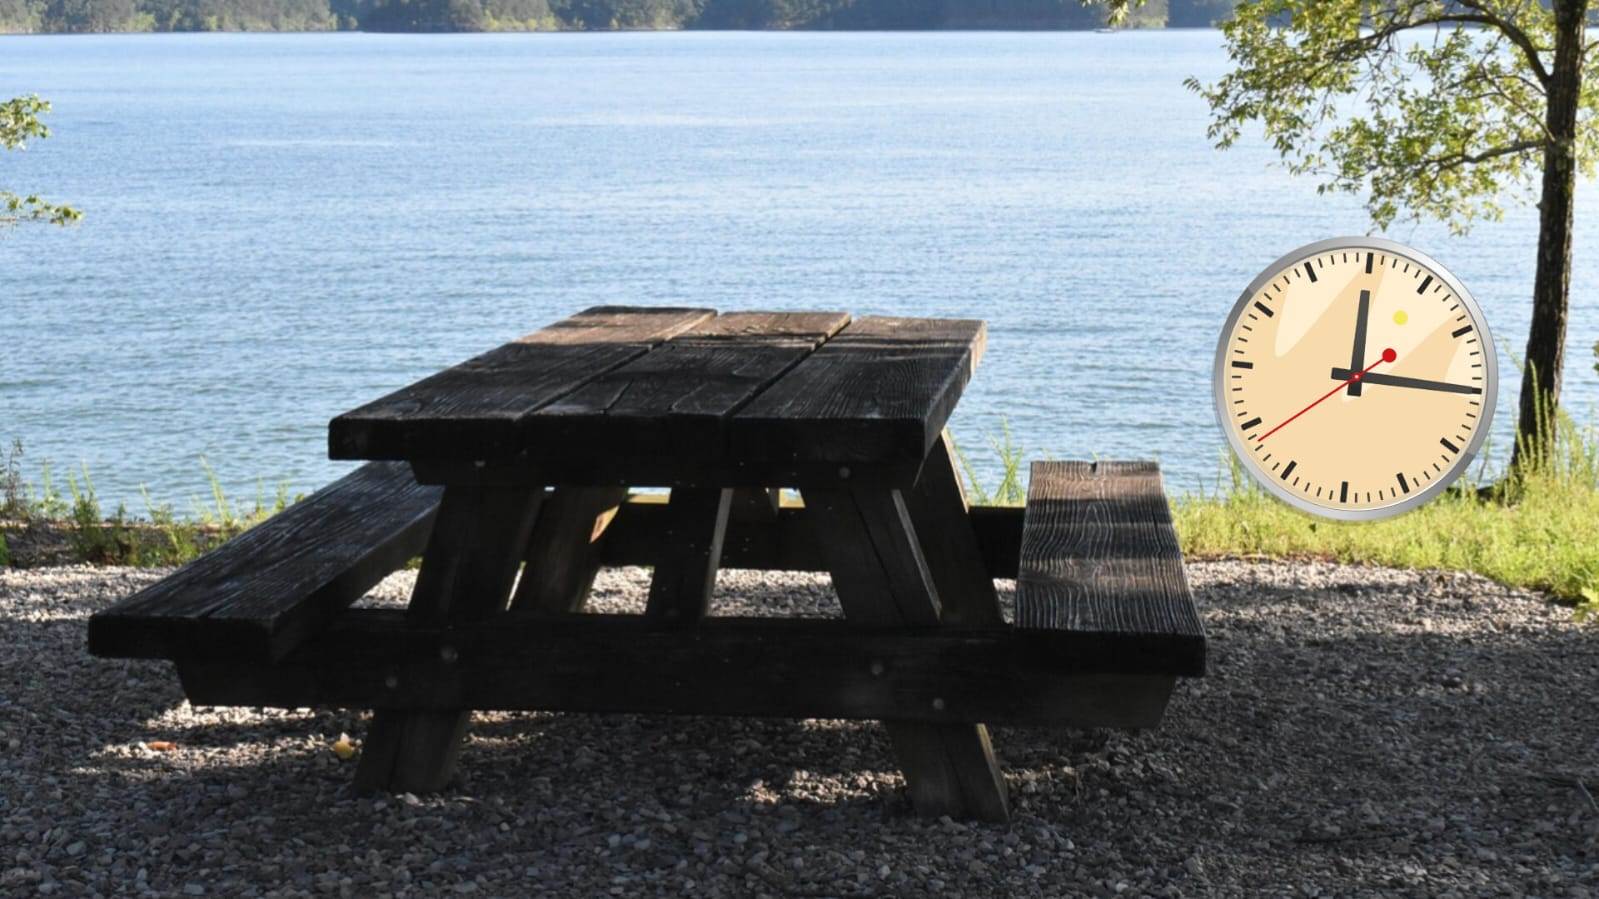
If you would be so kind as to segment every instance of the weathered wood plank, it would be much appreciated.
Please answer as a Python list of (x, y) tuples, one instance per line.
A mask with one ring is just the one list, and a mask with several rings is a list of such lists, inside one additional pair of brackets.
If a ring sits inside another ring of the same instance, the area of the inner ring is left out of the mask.
[(994, 585), (972, 526), (951, 440), (946, 432), (932, 447), (915, 486), (903, 496), (942, 606), (941, 620), (948, 625), (1002, 625), (1003, 619)]
[(552, 619), (511, 614), (469, 626), (423, 627), (390, 610), (350, 610), (321, 636), (278, 665), (256, 665), (235, 660), (179, 662), (186, 693), (197, 704), (445, 710), (458, 708), (859, 719), (896, 719), (955, 727), (979, 721), (1018, 725), (1149, 727), (1158, 722), (1175, 678), (1162, 672), (1103, 673), (1085, 669), (1056, 633), (1005, 628), (863, 628), (842, 620), (708, 618), (692, 629), (661, 629), (637, 615), (586, 615)]
[(660, 536), (662, 550), (653, 572), (645, 616), (661, 624), (688, 625), (698, 623), (708, 613), (719, 567), (733, 491), (727, 488), (673, 488), (668, 509), (668, 526)]
[(278, 658), (293, 648), (423, 548), (431, 528), (441, 489), (417, 484), (404, 465), (376, 462), (363, 467), (182, 568), (174, 574), (90, 618), (88, 647), (94, 655), (125, 657), (172, 657), (199, 651), (258, 659)]
[(804, 510), (813, 527), (813, 539), (827, 563), (846, 618), (862, 626), (935, 625), (940, 622), (940, 602), (903, 499), (898, 490), (815, 490), (803, 490)]
[(526, 448), (525, 420), (539, 408), (575, 390), (592, 379), (648, 352), (652, 347), (712, 317), (713, 310), (639, 307), (595, 307), (441, 372), (335, 418), (329, 428), (330, 457), (337, 459), (428, 459), (481, 460), (514, 456)]
[(603, 541), (620, 505), (625, 501), (627, 492), (624, 487), (557, 487), (546, 497), (524, 553), (524, 566), (510, 607), (520, 611), (552, 613), (578, 612), (582, 609), (601, 563)]
[[(543, 489), (511, 490), (470, 487), (447, 488), (405, 618), (416, 625), (437, 626), (478, 622), (505, 608), (536, 513), (544, 496)], [(410, 711), (380, 710), (374, 717), (357, 770), (355, 782), (357, 791), (429, 792), (441, 789), (451, 778), (471, 705)]]
[(649, 353), (602, 374), (534, 413), (526, 423), (530, 457), (537, 460), (589, 457), (612, 452), (623, 445), (642, 446), (657, 454), (689, 455), (702, 459), (726, 457), (726, 423), (729, 416), (848, 323), (848, 313), (729, 313), (701, 322)]
[(1016, 623), (1019, 628), (1056, 630), (1084, 635), (1097, 653), (1134, 652), (1169, 656), (1173, 671), (1198, 675), (1204, 668), (1205, 636), (1184, 572), (1181, 555), (1157, 465), (1152, 462), (1034, 462), (1031, 471), (1018, 578)]
[[(802, 503), (787, 500), (770, 522), (731, 515), (723, 546), (721, 567), (760, 570), (828, 571)], [(668, 525), (665, 498), (646, 494), (632, 496), (619, 510), (600, 547), (602, 565), (657, 565), (661, 554), (659, 536)], [(1024, 512), (1023, 507), (975, 506), (968, 509), (968, 522), (976, 540), (984, 568), (991, 578), (1016, 578)]]
[[(940, 622), (940, 599), (902, 494), (891, 489), (801, 490), (846, 618), (854, 625), (869, 627), (902, 625), (935, 626)], [(1009, 809), (1004, 781), (983, 724), (929, 724), (904, 720), (890, 712), (884, 723), (904, 773), (913, 805), (923, 816), (951, 815), (993, 821), (1008, 821)]]
[(421, 483), (445, 485), (465, 483), (506, 486), (559, 485), (587, 486), (606, 485), (637, 487), (763, 487), (777, 483), (789, 487), (849, 487), (868, 484), (908, 488), (914, 484), (919, 465), (902, 462), (896, 465), (852, 464), (846, 468), (830, 463), (701, 456), (688, 452), (663, 453), (651, 445), (626, 441), (597, 450), (586, 458), (543, 458), (534, 466), (521, 459), (488, 462), (482, 467), (416, 460), (412, 468)]
[(891, 464), (918, 467), (940, 433), (983, 353), (987, 333), (983, 322), (972, 320), (893, 318), (871, 316), (858, 318), (735, 414), (730, 427), (736, 457), (833, 464), (840, 467), (862, 464)]
[(776, 520), (783, 506), (780, 488), (738, 488), (733, 491), (730, 519), (738, 521), (757, 521), (770, 522)]

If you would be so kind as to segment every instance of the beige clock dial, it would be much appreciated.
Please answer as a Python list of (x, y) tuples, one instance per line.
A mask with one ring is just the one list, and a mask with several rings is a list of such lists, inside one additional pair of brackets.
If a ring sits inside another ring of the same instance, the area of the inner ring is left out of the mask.
[(1481, 445), (1491, 421), (1497, 384), (1492, 341), (1479, 307), (1456, 278), (1429, 257), (1395, 242), (1370, 237), (1333, 239), (1306, 246), (1278, 260), (1245, 290), (1232, 312), (1218, 345), (1213, 381), (1218, 418), (1235, 453), (1252, 475), (1272, 493), (1311, 513), (1343, 519), (1381, 518), (1415, 507), (1440, 492), (1466, 468)]

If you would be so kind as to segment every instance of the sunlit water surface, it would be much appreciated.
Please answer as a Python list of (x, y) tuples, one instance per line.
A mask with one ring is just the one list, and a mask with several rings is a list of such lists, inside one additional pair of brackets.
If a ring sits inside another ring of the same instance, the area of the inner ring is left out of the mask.
[[(44, 191), (86, 210), (80, 228), (20, 230), (0, 240), (0, 439), (22, 438), (31, 478), (41, 460), (88, 468), (103, 499), (144, 511), (139, 485), (182, 508), (205, 492), (202, 455), (233, 494), (247, 499), (281, 481), (306, 491), (346, 469), (325, 459), (325, 424), (333, 414), (591, 304), (694, 304), (724, 309), (819, 308), (906, 315), (984, 317), (990, 324), (989, 350), (952, 423), (957, 436), (989, 478), (996, 468), (985, 444), (1005, 423), (1032, 456), (1159, 457), (1177, 491), (1214, 484), (1223, 448), (1209, 401), (1209, 360), (1227, 308), (1261, 267), (1301, 242), (1368, 229), (1357, 201), (1316, 196), (1313, 182), (1287, 176), (1257, 140), (1220, 154), (1205, 141), (1206, 109), (1180, 82), (1220, 76), (1227, 61), (1214, 31), (905, 34), (661, 33), (521, 36), (209, 35), (0, 38), (0, 96), (34, 92), (53, 100), (55, 138), (0, 159), (0, 185)], [(1481, 301), (1501, 343), (1519, 354), (1528, 319), (1536, 226), (1529, 209), (1458, 239), (1435, 225), (1395, 232), (1452, 267)], [(1599, 334), (1593, 193), (1579, 207), (1568, 399), (1583, 412), (1599, 397), (1589, 349)], [(1518, 384), (1505, 357), (1494, 449), (1507, 448)]]

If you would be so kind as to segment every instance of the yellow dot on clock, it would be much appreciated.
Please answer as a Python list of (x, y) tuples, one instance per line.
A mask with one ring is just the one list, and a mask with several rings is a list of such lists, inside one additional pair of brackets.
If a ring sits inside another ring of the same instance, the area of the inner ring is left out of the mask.
[(1393, 318), (1394, 323), (1398, 325), (1404, 325), (1408, 320), (1408, 316), (1406, 312), (1402, 310), (1399, 310), (1394, 313)]

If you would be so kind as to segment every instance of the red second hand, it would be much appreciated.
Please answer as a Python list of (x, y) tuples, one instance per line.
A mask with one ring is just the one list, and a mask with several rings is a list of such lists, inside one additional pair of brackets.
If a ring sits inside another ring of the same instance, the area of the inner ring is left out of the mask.
[(1361, 379), (1363, 375), (1369, 372), (1378, 365), (1386, 362), (1391, 363), (1397, 358), (1396, 350), (1387, 347), (1383, 352), (1380, 358), (1364, 369), (1353, 374), (1344, 381), (1260, 437), (1258, 442), (1262, 442), (1293, 421), (1350, 384)]

